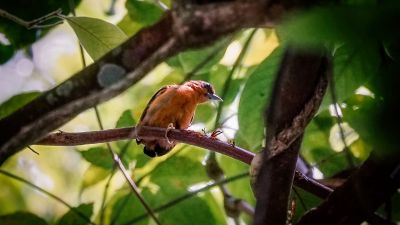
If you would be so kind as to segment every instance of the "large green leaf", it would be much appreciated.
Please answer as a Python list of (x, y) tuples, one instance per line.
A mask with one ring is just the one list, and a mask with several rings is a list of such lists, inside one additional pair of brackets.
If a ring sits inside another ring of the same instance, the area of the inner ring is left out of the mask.
[(92, 58), (94, 60), (96, 60), (120, 44), (126, 39), (126, 35), (116, 26), (112, 24), (102, 20), (94, 18), (84, 17), (66, 17), (66, 19), (69, 24), (75, 32), (80, 42), (85, 49)]
[[(400, 7), (399, 1), (386, 1), (379, 5), (375, 5), (367, 2), (359, 4), (320, 7), (316, 7), (310, 10), (300, 11), (291, 15), (283, 24), (280, 28), (281, 36), (294, 44), (302, 46), (322, 46), (327, 43), (331, 44), (346, 43), (358, 44), (362, 41), (367, 43), (378, 39), (385, 40), (391, 39), (395, 35), (398, 39), (398, 34), (392, 31), (393, 22), (400, 20), (398, 11)], [(376, 29), (371, 29), (372, 26)]]
[(23, 93), (12, 97), (0, 105), (0, 119), (1, 119), (9, 115), (15, 111), (31, 101), (35, 98), (41, 93), (39, 92), (26, 92), (28, 93)]
[(116, 126), (117, 128), (126, 127), (132, 126), (136, 124), (136, 122), (132, 115), (131, 111), (129, 110), (125, 110), (121, 115), (118, 120), (116, 124)]
[[(93, 203), (89, 203), (91, 204), (82, 204), (77, 207), (73, 208), (75, 210), (70, 210), (65, 214), (61, 217), (57, 224), (58, 225), (84, 225), (89, 224), (90, 217), (92, 216), (93, 210)], [(87, 220), (81, 217), (86, 216)], [(78, 215), (76, 211), (77, 211), (82, 215)]]
[[(153, 171), (150, 179), (153, 184), (158, 186), (158, 191), (155, 193), (153, 203), (155, 205), (161, 205), (188, 192), (189, 188), (209, 180), (201, 163), (199, 156), (205, 154), (199, 152), (194, 149), (185, 149), (184, 155), (192, 153), (197, 156), (182, 156), (180, 155), (172, 157), (161, 163)], [(160, 213), (160, 219), (163, 224), (214, 224), (218, 223), (215, 221), (220, 221), (220, 215), (214, 214), (216, 211), (210, 208), (209, 204), (213, 205), (214, 203), (208, 201), (198, 196), (193, 196), (193, 197), (177, 204)]]
[[(158, 197), (166, 199), (170, 199), (180, 194), (185, 193), (190, 186), (198, 183), (208, 181), (208, 178), (202, 165), (201, 162), (187, 157), (178, 156), (174, 156), (169, 158), (165, 161), (161, 163), (152, 171), (151, 176), (151, 181), (161, 187), (157, 194)], [(190, 149), (186, 150), (190, 152)]]
[(43, 219), (34, 214), (27, 212), (16, 212), (14, 213), (5, 215), (1, 215), (0, 218), (0, 225), (33, 225), (31, 224), (40, 225), (45, 225), (48, 223)]
[[(366, 46), (357, 45), (359, 46), (344, 45), (336, 50), (333, 59), (333, 67), (336, 97), (338, 102), (341, 103), (350, 97), (354, 95), (356, 90), (367, 83), (372, 78), (377, 75), (381, 62), (378, 45), (375, 43), (371, 43)], [(332, 99), (329, 91), (327, 91), (320, 108), (320, 111), (327, 109), (330, 104), (332, 104)]]
[(83, 158), (90, 163), (96, 166), (98, 166), (106, 169), (110, 169), (112, 168), (114, 163), (112, 157), (112, 156), (108, 149), (101, 147), (95, 147), (89, 149), (85, 151), (80, 152)]
[[(238, 198), (246, 200), (247, 202), (251, 204), (255, 204), (255, 198), (254, 194), (250, 185), (250, 177), (246, 177), (229, 183), (228, 182), (227, 186), (229, 190), (235, 198)], [(237, 176), (235, 175), (241, 174), (249, 170), (249, 166), (246, 164), (237, 160), (233, 159), (229, 157), (221, 156), (218, 161), (219, 161), (221, 167), (224, 171), (225, 176), (228, 177)]]
[(94, 185), (105, 179), (109, 174), (110, 176), (110, 171), (101, 167), (96, 166), (94, 165), (90, 165), (86, 170), (83, 176), (81, 190), (81, 192), (85, 189)]
[(228, 43), (226, 39), (218, 42), (211, 46), (199, 49), (193, 50), (189, 50), (181, 53), (174, 57), (170, 58), (167, 62), (170, 66), (180, 69), (185, 73), (191, 72), (206, 59), (208, 60), (196, 73), (197, 76), (194, 76), (193, 79), (199, 79), (198, 75), (206, 73), (211, 73), (209, 74), (215, 75), (211, 69), (215, 65), (219, 62), (225, 53), (225, 49), (229, 43)]
[(321, 203), (321, 199), (315, 196), (310, 193), (298, 188), (295, 189), (296, 192), (292, 191), (292, 197), (296, 198), (295, 199), (295, 214), (293, 220), (294, 223), (298, 222), (299, 219), (307, 212), (311, 209), (317, 206)]
[(159, 20), (162, 14), (162, 9), (153, 3), (152, 3), (145, 1), (133, 0), (130, 0), (126, 1), (126, 7), (128, 11), (128, 13), (131, 19), (135, 22), (137, 22), (146, 26), (150, 25), (154, 23)]
[(378, 111), (382, 104), (381, 100), (376, 99), (372, 97), (363, 95), (357, 95), (359, 94), (353, 96), (346, 101), (346, 107), (342, 109), (345, 121), (349, 123), (352, 128), (354, 128), (363, 140), (370, 144), (375, 143), (376, 139), (376, 132), (380, 132), (370, 128), (375, 127), (374, 123), (377, 122), (372, 118), (378, 118)]
[(264, 60), (250, 76), (245, 86), (240, 99), (238, 112), (239, 128), (239, 132), (237, 133), (236, 140), (239, 145), (254, 151), (261, 145), (264, 137), (264, 121), (263, 114), (265, 110), (266, 103), (270, 96), (277, 71), (283, 55), (283, 48), (279, 47), (268, 57)]
[[(126, 224), (133, 219), (145, 213), (146, 213), (146, 211), (139, 200), (138, 199), (133, 193), (129, 193), (127, 194), (122, 196), (116, 200), (112, 207), (112, 211), (110, 219), (110, 224), (112, 221), (116, 225), (121, 225)], [(134, 223), (139, 225), (143, 224), (148, 224), (149, 219), (150, 218), (146, 216), (145, 218), (138, 223)]]
[(162, 223), (166, 225), (185, 224), (195, 225), (214, 224), (218, 224), (218, 217), (221, 217), (221, 212), (216, 212), (219, 214), (214, 214), (206, 200), (203, 199), (197, 196), (195, 196), (190, 199), (182, 202), (174, 206), (169, 208), (160, 214), (160, 219)]

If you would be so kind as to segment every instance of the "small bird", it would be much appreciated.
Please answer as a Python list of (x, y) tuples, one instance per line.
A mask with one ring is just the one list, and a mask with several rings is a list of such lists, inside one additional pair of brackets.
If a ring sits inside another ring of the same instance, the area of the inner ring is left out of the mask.
[[(141, 116), (140, 120), (137, 127), (139, 131), (141, 126), (146, 126), (166, 128), (186, 129), (191, 125), (197, 105), (205, 102), (209, 100), (214, 100), (223, 101), (220, 97), (215, 94), (215, 91), (212, 85), (204, 81), (196, 80), (192, 80), (180, 85), (170, 85), (163, 87), (154, 94)], [(176, 144), (176, 142), (163, 139), (143, 139), (137, 138), (136, 140), (137, 144), (144, 143), (144, 153), (150, 157), (161, 156), (169, 152)]]

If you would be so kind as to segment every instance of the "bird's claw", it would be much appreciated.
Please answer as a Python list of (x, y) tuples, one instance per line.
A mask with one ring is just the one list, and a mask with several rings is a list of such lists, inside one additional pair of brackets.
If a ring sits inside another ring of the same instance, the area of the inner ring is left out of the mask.
[(211, 133), (210, 137), (216, 139), (218, 135), (222, 134), (224, 132), (219, 129), (217, 129), (215, 130)]
[(174, 123), (169, 123), (167, 129), (166, 127), (165, 138), (167, 140), (168, 144), (173, 144), (173, 142), (169, 140), (168, 135), (167, 137), (168, 132), (172, 129), (175, 129), (174, 125), (172, 124)]

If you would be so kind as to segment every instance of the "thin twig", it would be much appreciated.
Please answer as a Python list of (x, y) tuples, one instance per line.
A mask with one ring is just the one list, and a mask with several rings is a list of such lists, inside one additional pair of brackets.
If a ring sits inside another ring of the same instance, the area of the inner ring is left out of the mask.
[[(141, 195), (139, 189), (133, 180), (128, 173), (121, 160), (117, 153), (115, 153), (111, 147), (111, 146), (108, 141), (106, 144), (107, 144), (108, 149), (113, 157), (113, 159), (116, 164), (124, 176), (129, 185), (136, 196), (149, 214), (157, 225), (161, 225), (161, 223), (156, 216), (154, 212), (150, 207), (145, 200)], [(98, 107), (94, 107), (96, 115), (97, 120), (101, 129), (103, 129), (103, 127), (98, 109), (96, 108)]]
[(340, 106), (337, 100), (335, 84), (334, 80), (332, 76), (328, 76), (329, 82), (329, 88), (331, 96), (331, 100), (335, 110), (336, 116), (335, 115), (337, 125), (338, 125), (340, 136), (344, 146), (344, 150), (347, 161), (350, 167), (353, 168), (355, 167), (355, 164), (352, 158), (350, 149), (349, 148), (347, 144), (346, 139), (344, 132), (344, 130), (342, 126), (343, 122), (342, 116), (339, 113), (338, 107), (340, 107)]
[(30, 146), (28, 144), (27, 148), (29, 149), (34, 153), (38, 155), (40, 154)]
[[(100, 225), (102, 225), (104, 221), (105, 209), (105, 205), (108, 193), (108, 189), (109, 189), (112, 178), (114, 177), (117, 167), (114, 163), (112, 170), (104, 188), (102, 198), (100, 209)], [(131, 141), (129, 141), (122, 147), (121, 156), (122, 157), (123, 157), (127, 150), (129, 145), (130, 145)], [(111, 222), (110, 224), (112, 224)]]
[(28, 29), (40, 28), (44, 28), (57, 25), (61, 23), (62, 23), (62, 21), (58, 21), (54, 23), (50, 24), (40, 24), (42, 23), (58, 17), (58, 15), (62, 13), (62, 9), (58, 9), (48, 14), (36, 19), (29, 21), (24, 20), (2, 9), (0, 9), (0, 17), (2, 17), (10, 20)]
[(0, 173), (13, 179), (17, 180), (26, 184), (36, 190), (50, 197), (64, 205), (68, 208), (73, 212), (83, 219), (87, 222), (91, 224), (95, 225), (95, 223), (91, 221), (88, 217), (75, 208), (73, 207), (65, 201), (57, 196), (49, 192), (25, 179), (13, 174), (1, 169), (0, 168)]
[[(244, 57), (247, 52), (249, 45), (257, 29), (254, 29), (250, 34), (243, 46), (242, 50), (239, 55), (234, 64), (227, 77), (221, 94), (221, 98), (224, 99), (229, 89), (230, 85), (233, 75), (236, 70), (240, 65)], [(217, 111), (217, 115), (215, 121), (214, 126), (215, 130), (219, 125), (219, 121), (222, 113), (223, 103), (224, 102), (220, 102)]]
[(108, 9), (105, 13), (107, 13), (105, 14), (111, 16), (115, 15), (115, 10), (116, 0), (111, 0), (111, 1), (110, 5)]
[[(237, 203), (239, 201), (245, 201), (237, 198), (231, 195), (231, 194), (225, 185), (222, 184), (218, 186), (220, 190), (223, 194), (224, 200), (224, 207), (226, 214), (230, 217), (234, 219), (235, 223), (239, 222), (240, 210)], [(253, 30), (247, 38), (241, 51), (229, 73), (224, 83), (223, 90), (221, 94), (221, 98), (223, 99), (225, 98), (230, 87), (233, 75), (241, 63), (248, 49), (250, 43), (257, 29), (253, 29)], [(206, 160), (206, 168), (208, 176), (214, 180), (214, 181), (218, 181), (224, 178), (224, 172), (217, 162), (215, 152), (212, 151), (207, 154)], [(224, 104), (224, 102), (220, 102), (218, 106), (216, 119), (214, 125), (214, 130), (218, 128), (220, 118)]]
[[(244, 172), (244, 173), (239, 174), (222, 180), (213, 182), (203, 187), (191, 192), (189, 192), (160, 206), (155, 208), (154, 211), (156, 212), (160, 212), (169, 208), (170, 207), (174, 206), (179, 203), (196, 195), (201, 192), (205, 191), (217, 186), (224, 184), (229, 183), (234, 181), (248, 176), (248, 172)], [(148, 214), (143, 214), (141, 215), (136, 217), (129, 221), (122, 225), (127, 225), (135, 223), (147, 217)]]

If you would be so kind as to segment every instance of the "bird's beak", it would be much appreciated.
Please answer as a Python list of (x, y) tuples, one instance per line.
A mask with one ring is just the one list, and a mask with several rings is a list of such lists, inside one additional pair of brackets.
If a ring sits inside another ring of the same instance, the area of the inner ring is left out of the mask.
[(208, 97), (210, 100), (223, 101), (222, 98), (221, 98), (215, 94), (209, 93), (208, 92)]

